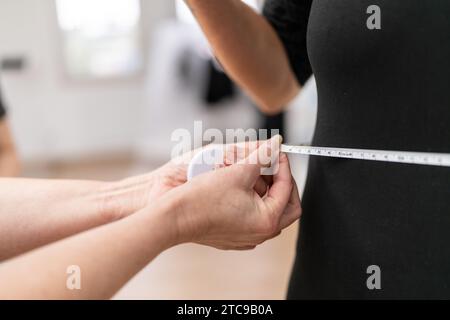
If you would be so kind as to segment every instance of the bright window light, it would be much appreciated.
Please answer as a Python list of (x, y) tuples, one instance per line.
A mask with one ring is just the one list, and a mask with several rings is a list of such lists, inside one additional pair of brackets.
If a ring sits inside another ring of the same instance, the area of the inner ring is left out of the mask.
[(66, 69), (71, 76), (78, 77), (98, 78), (113, 77), (121, 77), (134, 74), (141, 70), (143, 63), (140, 23), (141, 10), (139, 0), (56, 0), (58, 20), (63, 36), (63, 46)]

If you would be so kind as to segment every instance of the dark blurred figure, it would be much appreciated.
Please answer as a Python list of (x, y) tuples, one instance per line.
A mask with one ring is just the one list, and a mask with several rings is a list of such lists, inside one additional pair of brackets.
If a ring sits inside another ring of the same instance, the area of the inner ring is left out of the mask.
[(267, 129), (269, 134), (268, 138), (272, 138), (272, 134), (271, 130), (279, 130), (279, 134), (283, 136), (285, 135), (284, 114), (283, 112), (276, 115), (266, 115), (262, 113), (261, 112), (263, 119), (262, 129)]
[(20, 166), (17, 154), (11, 133), (7, 120), (6, 116), (6, 112), (0, 92), (0, 177), (8, 177), (17, 176), (20, 171)]

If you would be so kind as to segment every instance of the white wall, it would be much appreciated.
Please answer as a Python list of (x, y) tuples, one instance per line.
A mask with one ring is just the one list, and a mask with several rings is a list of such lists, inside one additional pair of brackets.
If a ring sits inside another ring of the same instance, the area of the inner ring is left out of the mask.
[[(209, 109), (202, 101), (202, 88), (206, 81), (206, 69), (210, 56), (210, 49), (200, 29), (194, 26), (172, 21), (169, 21), (160, 25), (154, 34), (154, 39), (157, 44), (150, 52), (149, 69), (153, 71), (147, 76), (146, 85), (147, 104), (141, 123), (141, 129), (135, 151), (140, 156), (147, 159), (151, 156), (161, 159), (167, 158), (173, 149), (179, 142), (171, 140), (173, 132), (180, 128), (189, 130), (191, 134), (191, 143), (190, 148), (197, 148), (201, 146), (201, 139), (194, 139), (194, 122), (201, 119), (203, 132), (209, 128), (219, 129), (222, 133), (229, 129), (245, 129), (258, 127), (260, 118), (250, 100), (244, 94), (239, 94), (233, 99), (223, 101)], [(193, 70), (189, 79), (181, 79), (179, 67), (181, 58), (189, 56), (190, 51), (194, 57), (191, 66)]]
[[(136, 127), (145, 107), (145, 81), (138, 79), (112, 83), (75, 83), (65, 77), (62, 67), (59, 43), (59, 35), (56, 24), (55, 5), (53, 0), (0, 0), (0, 56), (20, 54), (25, 56), (30, 63), (27, 69), (20, 73), (7, 73), (2, 76), (2, 85), (5, 99), (10, 108), (10, 118), (21, 155), (26, 159), (64, 159), (75, 155), (80, 156), (90, 153), (101, 153), (119, 150), (125, 150), (131, 146), (136, 136)], [(161, 19), (174, 16), (174, 5), (172, 1), (162, 0), (144, 0), (142, 3), (145, 38), (149, 39), (153, 30)]]
[[(26, 70), (20, 73), (6, 73), (2, 75), (3, 93), (10, 110), (10, 118), (19, 150), (24, 160), (45, 160), (70, 159), (95, 154), (129, 150), (145, 157), (154, 156), (158, 158), (170, 156), (170, 133), (177, 128), (191, 129), (195, 120), (204, 120), (204, 128), (247, 128), (257, 126), (257, 116), (245, 97), (209, 112), (196, 98), (196, 91), (179, 82), (176, 58), (183, 54), (182, 48), (200, 41), (195, 33), (189, 33), (185, 26), (161, 22), (174, 16), (175, 2), (171, 0), (142, 0), (144, 34), (149, 62), (147, 74), (139, 79), (118, 82), (100, 83), (77, 83), (65, 78), (62, 66), (54, 0), (0, 0), (0, 56), (20, 54), (26, 57), (30, 64)], [(288, 122), (291, 142), (307, 141), (315, 122), (315, 101), (311, 103), (302, 102), (287, 119), (296, 119), (294, 123)]]

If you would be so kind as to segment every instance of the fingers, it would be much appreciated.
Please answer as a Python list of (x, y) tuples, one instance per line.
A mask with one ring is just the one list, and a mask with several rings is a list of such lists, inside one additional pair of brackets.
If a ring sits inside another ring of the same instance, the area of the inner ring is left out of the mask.
[(293, 181), (293, 188), (289, 201), (285, 210), (281, 217), (280, 222), (280, 230), (282, 230), (288, 227), (295, 222), (300, 218), (302, 212), (300, 199), (297, 185), (294, 179)]
[(273, 161), (272, 160), (279, 154), (280, 147), (282, 140), (281, 136), (278, 135), (263, 143), (254, 151), (246, 158), (238, 162), (237, 164), (247, 187), (253, 187), (259, 178), (260, 178), (262, 169), (265, 168), (270, 167)]
[(268, 185), (263, 177), (259, 177), (255, 185), (254, 189), (260, 197), (262, 197), (267, 193), (267, 189), (269, 185)]
[(277, 173), (273, 177), (273, 183), (268, 192), (268, 196), (264, 201), (268, 204), (278, 213), (283, 212), (287, 205), (290, 199), (293, 188), (293, 181), (289, 164), (288, 158), (286, 154), (282, 153), (279, 160), (279, 168)]
[(245, 142), (227, 145), (225, 147), (225, 152), (224, 163), (227, 165), (232, 165), (237, 163), (250, 156), (250, 154), (257, 150), (259, 146), (264, 142), (260, 141), (251, 141), (249, 142)]

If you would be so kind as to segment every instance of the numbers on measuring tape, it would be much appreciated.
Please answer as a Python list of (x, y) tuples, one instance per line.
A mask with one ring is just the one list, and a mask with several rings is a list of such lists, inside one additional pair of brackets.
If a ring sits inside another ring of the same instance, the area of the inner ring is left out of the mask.
[(403, 151), (366, 150), (359, 149), (339, 148), (318, 147), (310, 146), (294, 146), (282, 145), (281, 152), (313, 156), (330, 157), (352, 159), (389, 162), (422, 165), (441, 166), (450, 167), (450, 154), (445, 154)]

